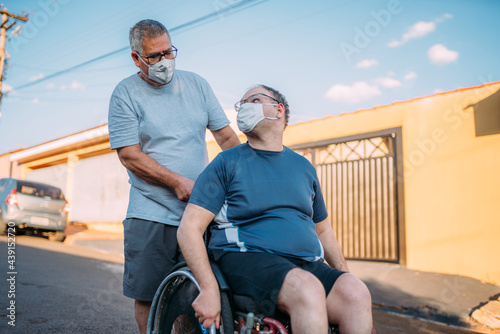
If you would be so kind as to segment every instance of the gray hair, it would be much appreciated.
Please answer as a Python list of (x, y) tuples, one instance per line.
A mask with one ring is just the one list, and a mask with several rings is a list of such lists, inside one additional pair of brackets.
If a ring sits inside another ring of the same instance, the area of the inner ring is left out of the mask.
[(130, 29), (129, 35), (129, 39), (131, 50), (137, 52), (142, 53), (143, 49), (143, 39), (148, 37), (148, 39), (157, 37), (162, 35), (166, 33), (170, 40), (170, 35), (164, 25), (157, 21), (149, 19), (145, 19), (138, 22)]
[(261, 84), (256, 85), (252, 88), (257, 88), (259, 87), (265, 89), (270, 92), (275, 99), (280, 103), (284, 105), (285, 111), (285, 127), (287, 126), (289, 121), (290, 115), (290, 110), (288, 102), (285, 96), (277, 90), (271, 87)]

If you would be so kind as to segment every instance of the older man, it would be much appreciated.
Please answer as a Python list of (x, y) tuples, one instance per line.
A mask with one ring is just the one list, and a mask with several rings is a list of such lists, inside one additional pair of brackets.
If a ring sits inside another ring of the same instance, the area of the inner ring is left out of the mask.
[(218, 285), (210, 267), (202, 236), (210, 221), (215, 220), (208, 249), (223, 271), (234, 293), (252, 297), (264, 313), (272, 317), (277, 310), (287, 313), (290, 317), (294, 334), (307, 333), (328, 333), (328, 323), (338, 324), (341, 333), (372, 333), (371, 299), (368, 289), (358, 278), (348, 272), (347, 266), (329, 222), (318, 179), (314, 167), (304, 158), (283, 145), (283, 132), (288, 122), (289, 108), (285, 97), (276, 90), (266, 86), (256, 86), (248, 91), (236, 105), (238, 126), (248, 138), (248, 142), (219, 154), (198, 178), (178, 231), (178, 240), (184, 256), (201, 287), (201, 292), (193, 304), (198, 320), (207, 328), (215, 322), (218, 327), (220, 319), (220, 301)]
[(123, 287), (124, 295), (135, 299), (135, 314), (140, 333), (146, 333), (148, 314), (155, 291), (170, 269), (181, 257), (175, 234), (195, 180), (208, 162), (205, 140), (205, 130), (209, 128), (220, 147), (226, 149), (239, 144), (237, 136), (229, 126), (229, 122), (206, 80), (191, 72), (175, 70), (175, 59), (178, 51), (172, 44), (168, 31), (161, 23), (151, 20), (142, 20), (132, 27), (129, 34), (132, 59), (140, 71), (120, 82), (112, 94), (109, 110), (109, 133), (111, 148), (117, 150), (120, 161), (127, 168), (131, 185), (129, 203), (126, 218), (123, 223), (125, 238), (125, 266)]

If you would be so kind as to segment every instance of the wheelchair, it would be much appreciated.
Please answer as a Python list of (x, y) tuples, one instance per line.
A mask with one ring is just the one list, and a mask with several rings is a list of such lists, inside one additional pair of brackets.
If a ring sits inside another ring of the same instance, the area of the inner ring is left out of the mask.
[[(153, 300), (148, 320), (147, 333), (152, 334), (233, 334), (292, 334), (289, 318), (285, 317), (279, 320), (267, 317), (260, 312), (255, 302), (249, 297), (232, 294), (228, 285), (219, 267), (211, 260), (211, 266), (219, 284), (221, 300), (220, 329), (216, 329), (214, 324), (210, 330), (202, 327), (195, 316), (195, 312), (191, 305), (199, 293), (200, 287), (187, 265), (183, 262), (175, 266), (159, 286)], [(329, 334), (339, 333), (337, 327), (333, 325), (329, 327)]]

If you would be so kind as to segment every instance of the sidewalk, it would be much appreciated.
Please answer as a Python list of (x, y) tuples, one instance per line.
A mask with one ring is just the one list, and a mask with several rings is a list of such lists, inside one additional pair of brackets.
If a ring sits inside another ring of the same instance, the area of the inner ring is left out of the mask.
[(411, 270), (396, 264), (362, 261), (347, 261), (351, 272), (365, 282), (371, 292), (374, 307), (382, 310), (438, 322), (457, 327), (467, 328), (486, 333), (500, 333), (500, 286), (487, 283), (468, 277)]
[[(500, 286), (487, 283), (468, 277), (410, 270), (397, 264), (363, 261), (348, 261), (350, 271), (366, 283), (371, 293), (374, 307), (380, 310), (442, 323), (452, 326), (471, 329), (483, 333), (500, 333)], [(89, 229), (84, 225), (69, 225), (66, 231), (67, 236), (64, 243), (108, 253), (117, 254), (123, 257), (123, 234), (99, 231)]]
[(64, 241), (64, 244), (88, 248), (99, 251), (104, 253), (108, 253), (124, 256), (123, 247), (123, 233), (102, 231), (90, 229), (84, 224), (69, 224), (65, 231), (66, 237)]

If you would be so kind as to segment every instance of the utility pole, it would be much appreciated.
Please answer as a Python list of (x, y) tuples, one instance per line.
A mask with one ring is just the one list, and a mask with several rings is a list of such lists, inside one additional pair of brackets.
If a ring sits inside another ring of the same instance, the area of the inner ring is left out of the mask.
[[(6, 52), (5, 47), (7, 39), (7, 31), (13, 27), (17, 22), (17, 20), (25, 22), (28, 21), (27, 13), (21, 16), (8, 12), (7, 8), (3, 7), (5, 8), (0, 8), (0, 14), (2, 14), (2, 19), (0, 27), (0, 103), (1, 105), (2, 91), (2, 87), (4, 68), (5, 63), (6, 59)], [(8, 22), (12, 18), (14, 22)]]

